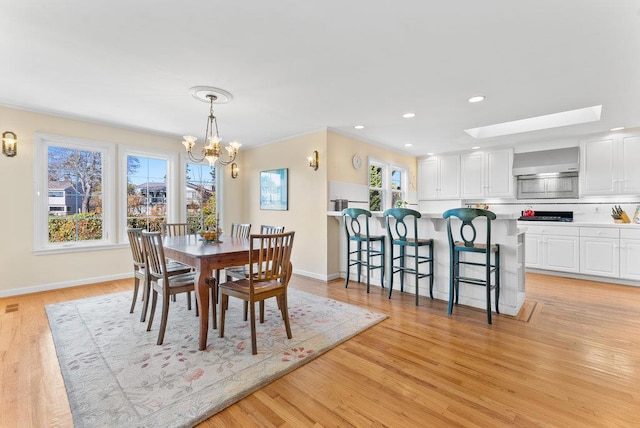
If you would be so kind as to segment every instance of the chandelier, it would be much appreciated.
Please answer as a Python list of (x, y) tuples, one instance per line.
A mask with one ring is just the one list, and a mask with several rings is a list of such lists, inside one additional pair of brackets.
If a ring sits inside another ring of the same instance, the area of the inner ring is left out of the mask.
[[(210, 108), (206, 129), (205, 142), (201, 152), (201, 157), (195, 156), (192, 150), (195, 145), (197, 138), (191, 135), (184, 136), (183, 144), (186, 148), (189, 159), (195, 162), (200, 162), (206, 159), (211, 167), (217, 162), (224, 166), (234, 162), (241, 144), (234, 141), (229, 143), (225, 148), (226, 154), (222, 151), (221, 140), (219, 134), (217, 121), (213, 107), (214, 103), (226, 103), (231, 101), (233, 97), (230, 93), (221, 89), (217, 88), (202, 86), (197, 86), (190, 89), (192, 96), (197, 99), (204, 102), (209, 102)], [(223, 159), (222, 155), (226, 156), (228, 159)]]

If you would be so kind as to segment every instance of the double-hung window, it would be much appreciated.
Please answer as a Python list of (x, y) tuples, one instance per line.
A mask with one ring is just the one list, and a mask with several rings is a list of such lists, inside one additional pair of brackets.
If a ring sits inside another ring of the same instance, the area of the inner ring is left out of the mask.
[(113, 144), (45, 134), (34, 134), (34, 177), (36, 193), (34, 207), (34, 251), (67, 251), (79, 248), (106, 246), (115, 243), (114, 195), (113, 173), (115, 148)]
[(189, 231), (193, 233), (198, 230), (205, 229), (214, 230), (215, 224), (219, 219), (216, 205), (217, 197), (217, 167), (206, 164), (190, 163), (186, 163), (186, 214)]
[(403, 167), (397, 166), (374, 160), (370, 160), (369, 165), (369, 175), (368, 179), (369, 191), (369, 211), (383, 211), (386, 209), (406, 205), (407, 196), (406, 192), (407, 180), (407, 169)]

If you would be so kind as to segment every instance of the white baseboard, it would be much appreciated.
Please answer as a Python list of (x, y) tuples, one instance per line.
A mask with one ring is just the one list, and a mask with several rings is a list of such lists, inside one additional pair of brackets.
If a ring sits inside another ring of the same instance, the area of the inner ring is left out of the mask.
[(0, 298), (34, 293), (60, 289), (83, 285), (117, 280), (131, 278), (133, 277), (132, 272), (127, 273), (91, 278), (84, 278), (79, 280), (67, 281), (63, 282), (46, 284), (28, 287), (5, 290), (0, 290)]

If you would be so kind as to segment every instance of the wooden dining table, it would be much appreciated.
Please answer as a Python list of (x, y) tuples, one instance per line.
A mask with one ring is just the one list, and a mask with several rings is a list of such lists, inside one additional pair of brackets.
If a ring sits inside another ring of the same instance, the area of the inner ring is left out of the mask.
[[(200, 317), (199, 350), (206, 350), (209, 319), (209, 286), (205, 280), (214, 276), (216, 271), (227, 267), (244, 265), (249, 262), (250, 242), (248, 238), (228, 237), (223, 237), (221, 242), (205, 242), (197, 235), (183, 235), (185, 236), (164, 237), (163, 244), (165, 256), (196, 268), (195, 289)], [(216, 304), (215, 300), (212, 304)]]

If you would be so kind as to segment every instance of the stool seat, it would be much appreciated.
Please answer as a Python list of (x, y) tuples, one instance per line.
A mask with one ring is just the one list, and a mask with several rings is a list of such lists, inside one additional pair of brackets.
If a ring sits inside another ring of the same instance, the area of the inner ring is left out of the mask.
[[(419, 304), (419, 280), (423, 278), (429, 278), (429, 290), (431, 299), (433, 299), (433, 239), (418, 238), (418, 225), (417, 220), (422, 215), (417, 211), (406, 208), (394, 208), (384, 211), (383, 215), (386, 221), (387, 236), (390, 243), (389, 265), (391, 270), (389, 282), (389, 289), (388, 298), (391, 298), (395, 273), (400, 273), (400, 291), (404, 292), (404, 280), (405, 274), (415, 275), (415, 305)], [(420, 272), (420, 265), (428, 262), (429, 272)], [(428, 255), (422, 255), (418, 252), (420, 247), (428, 247)], [(399, 250), (399, 256), (394, 256), (394, 250), (397, 246)], [(405, 264), (407, 260), (413, 260), (413, 266)], [(413, 248), (411, 255), (406, 252), (407, 248)]]
[[(447, 220), (447, 228), (450, 252), (450, 282), (448, 314), (452, 314), (454, 303), (458, 305), (459, 293), (459, 283), (465, 283), (485, 287), (486, 293), (487, 321), (492, 325), (491, 291), (495, 289), (495, 310), (499, 315), (500, 277), (500, 244), (491, 244), (491, 221), (496, 219), (496, 215), (491, 211), (473, 208), (458, 208), (445, 211), (442, 216)], [(466, 273), (461, 275), (460, 266), (474, 266), (484, 268), (482, 277), (473, 276)], [(461, 259), (462, 253), (470, 253), (485, 254), (484, 258), (474, 261)], [(485, 235), (483, 239), (477, 239), (477, 230), (474, 224), (480, 224), (483, 220), (485, 224)], [(458, 218), (461, 223), (456, 233), (452, 226), (451, 218)], [(493, 262), (490, 260), (493, 253)], [(490, 279), (493, 274), (493, 281)]]
[[(385, 262), (385, 235), (370, 235), (369, 220), (372, 215), (370, 211), (358, 208), (347, 208), (342, 211), (346, 240), (346, 254), (347, 258), (346, 271), (345, 288), (348, 287), (350, 275), (350, 268), (356, 265), (358, 282), (362, 281), (361, 280), (362, 267), (366, 269), (367, 277), (367, 293), (370, 293), (370, 277), (373, 270), (380, 269), (380, 284), (384, 288)], [(356, 248), (352, 250), (351, 243), (355, 243)]]

